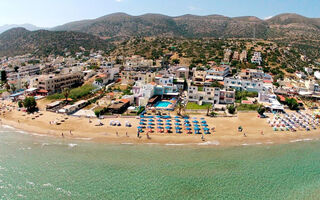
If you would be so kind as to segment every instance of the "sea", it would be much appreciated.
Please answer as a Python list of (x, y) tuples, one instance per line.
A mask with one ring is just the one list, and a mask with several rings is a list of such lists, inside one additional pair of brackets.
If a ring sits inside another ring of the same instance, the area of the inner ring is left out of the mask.
[(144, 144), (136, 145), (128, 143), (118, 144), (104, 144), (91, 141), (90, 138), (84, 139), (67, 140), (26, 133), (4, 125), (0, 129), (0, 199), (74, 199), (78, 200), (85, 199), (226, 199), (320, 199), (320, 141), (307, 140), (303, 141), (298, 140), (282, 145), (268, 144), (244, 145), (233, 147), (221, 147), (217, 144), (205, 143), (201, 145), (174, 145)]

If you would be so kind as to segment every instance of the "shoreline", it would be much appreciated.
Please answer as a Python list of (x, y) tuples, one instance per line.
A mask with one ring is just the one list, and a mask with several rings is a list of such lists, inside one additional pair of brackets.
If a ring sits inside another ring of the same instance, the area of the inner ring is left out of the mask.
[[(31, 135), (46, 136), (69, 140), (75, 140), (90, 141), (98, 143), (132, 145), (137, 144), (173, 146), (193, 146), (216, 147), (250, 146), (257, 145), (286, 144), (297, 142), (316, 140), (320, 139), (319, 130), (290, 132), (286, 131), (278, 132), (273, 131), (268, 125), (265, 119), (256, 118), (256, 113), (238, 113), (238, 116), (233, 118), (213, 118), (205, 117), (210, 127), (214, 126), (217, 131), (209, 135), (205, 135), (205, 141), (201, 141), (201, 135), (189, 135), (185, 133), (179, 134), (174, 133), (168, 134), (153, 133), (149, 134), (151, 139), (147, 139), (146, 134), (142, 134), (140, 139), (137, 139), (136, 132), (139, 120), (135, 118), (117, 118), (121, 123), (122, 127), (113, 127), (108, 125), (110, 120), (115, 119), (108, 119), (100, 120), (105, 124), (102, 126), (94, 126), (98, 123), (99, 119), (91, 119), (93, 123), (89, 123), (87, 118), (81, 118), (70, 116), (66, 116), (45, 111), (40, 111), (43, 115), (32, 120), (33, 116), (13, 109), (12, 111), (0, 116), (2, 124), (7, 125)], [(65, 123), (58, 125), (49, 124), (49, 121), (62, 117), (68, 118)], [(243, 126), (247, 137), (236, 131), (237, 126)], [(129, 121), (133, 126), (130, 128), (124, 127), (125, 121)], [(259, 134), (263, 129), (264, 135)], [(64, 137), (60, 136), (63, 132)]]

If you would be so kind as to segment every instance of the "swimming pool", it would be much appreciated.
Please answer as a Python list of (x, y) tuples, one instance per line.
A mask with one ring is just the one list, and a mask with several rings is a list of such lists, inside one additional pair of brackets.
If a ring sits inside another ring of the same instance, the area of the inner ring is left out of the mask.
[(165, 108), (170, 107), (168, 106), (172, 104), (173, 103), (166, 101), (162, 101), (158, 102), (155, 106), (155, 107), (160, 108)]

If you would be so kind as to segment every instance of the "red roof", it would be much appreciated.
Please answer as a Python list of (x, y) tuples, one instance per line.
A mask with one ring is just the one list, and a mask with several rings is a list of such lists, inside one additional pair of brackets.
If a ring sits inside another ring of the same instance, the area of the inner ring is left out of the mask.
[(48, 91), (43, 89), (41, 89), (37, 92), (40, 93), (48, 93)]
[(242, 100), (242, 102), (240, 103), (245, 104), (253, 104), (253, 102), (248, 100)]
[(119, 101), (123, 102), (124, 103), (129, 103), (131, 101), (127, 99), (120, 99)]
[(270, 80), (265, 80), (262, 82), (267, 83), (272, 83), (272, 81)]
[(277, 96), (281, 99), (279, 100), (284, 102), (285, 101), (285, 97), (281, 96), (283, 95), (279, 95)]

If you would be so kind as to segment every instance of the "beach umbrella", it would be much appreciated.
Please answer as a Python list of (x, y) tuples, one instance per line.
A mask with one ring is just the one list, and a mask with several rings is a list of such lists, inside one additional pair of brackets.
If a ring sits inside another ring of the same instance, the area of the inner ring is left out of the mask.
[(148, 123), (148, 125), (155, 125), (152, 123)]
[(158, 123), (158, 125), (163, 125), (163, 123)]
[(143, 132), (143, 130), (141, 129), (137, 130), (140, 132)]
[(181, 130), (183, 128), (179, 127), (174, 127), (178, 130)]
[(179, 116), (175, 116), (174, 118), (181, 118)]
[(155, 117), (151, 115), (150, 117), (149, 115), (149, 118), (153, 118)]
[(189, 123), (191, 121), (188, 120), (184, 120), (185, 123)]
[(198, 124), (194, 124), (195, 127), (199, 127), (201, 125)]
[(154, 120), (153, 119), (149, 119), (149, 122), (154, 122)]
[(175, 123), (175, 125), (180, 126), (182, 124), (178, 123)]
[(143, 129), (145, 127), (140, 126), (136, 127), (139, 129)]
[(153, 129), (153, 127), (151, 126), (149, 126), (146, 128)]
[(199, 118), (202, 120), (206, 119), (202, 117), (203, 118)]
[(186, 119), (190, 119), (189, 118), (188, 116), (186, 116), (182, 118)]
[(192, 119), (197, 119), (197, 117), (193, 117)]
[(170, 129), (172, 128), (170, 126), (166, 126), (168, 127), (164, 127), (169, 130)]
[(144, 118), (145, 116), (144, 115), (140, 115), (140, 118)]
[(209, 131), (209, 128), (203, 128), (204, 131)]
[(192, 125), (188, 124), (185, 124), (185, 126), (190, 127)]
[(159, 129), (163, 129), (164, 128), (160, 126), (156, 127)]
[(202, 121), (200, 122), (202, 123), (208, 123), (204, 120)]
[(203, 125), (201, 126), (208, 127), (208, 125), (206, 124), (201, 124)]
[(166, 120), (166, 122), (171, 122), (171, 120)]
[(191, 128), (189, 127), (187, 127), (186, 130), (191, 130)]
[(195, 121), (191, 121), (194, 123), (200, 123), (196, 120), (193, 120)]
[(163, 122), (164, 121), (160, 119), (156, 120), (159, 122)]
[(171, 126), (171, 123), (166, 123), (166, 125)]
[(161, 116), (159, 115), (157, 115), (156, 118), (161, 118)]
[(143, 119), (139, 120), (143, 122), (148, 121), (144, 119)]
[(175, 119), (176, 122), (180, 122), (180, 120), (179, 119)]
[(146, 124), (142, 122), (138, 123), (141, 125), (145, 125)]
[(199, 127), (195, 127), (194, 130), (199, 131), (201, 129)]

